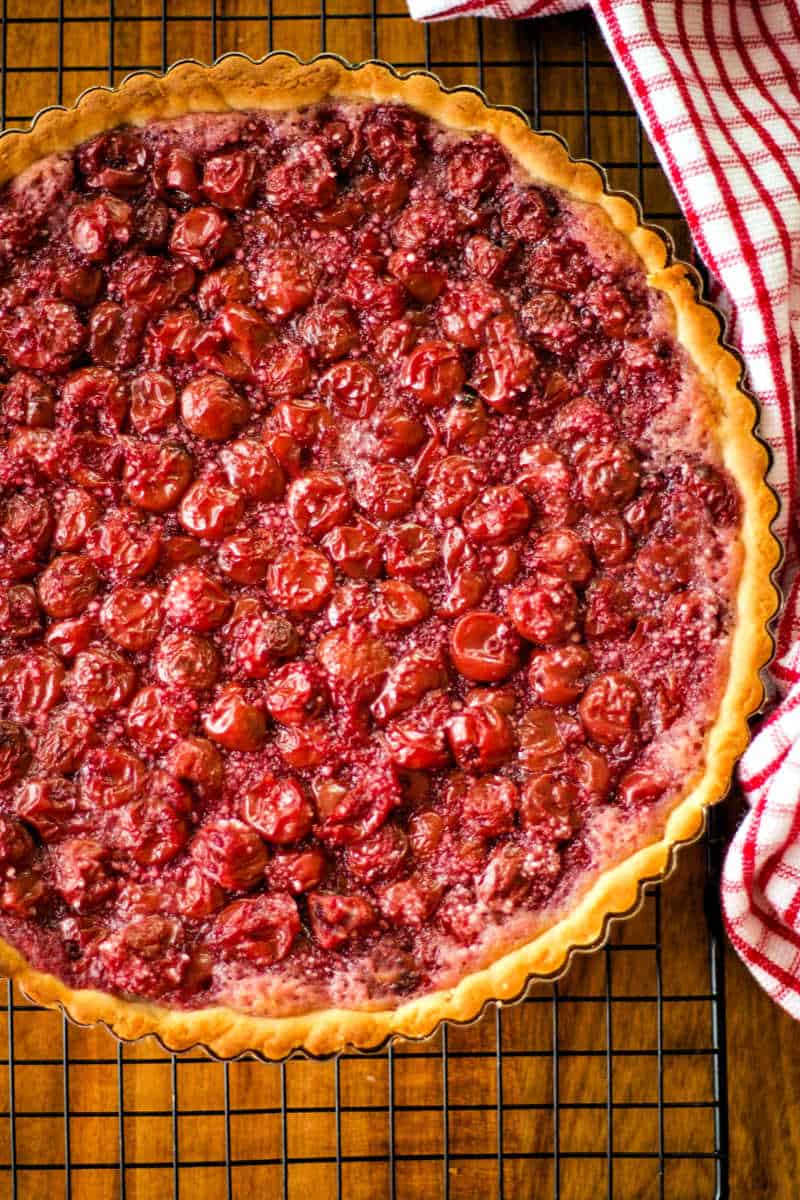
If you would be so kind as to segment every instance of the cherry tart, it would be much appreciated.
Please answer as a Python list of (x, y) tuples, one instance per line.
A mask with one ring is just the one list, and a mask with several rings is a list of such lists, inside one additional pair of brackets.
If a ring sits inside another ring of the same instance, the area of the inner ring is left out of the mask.
[(517, 996), (530, 975), (560, 971), (571, 948), (599, 940), (609, 915), (632, 907), (642, 881), (666, 870), (673, 845), (699, 833), (704, 805), (722, 796), (760, 694), (758, 671), (769, 656), (777, 547), (768, 530), (775, 506), (735, 360), (719, 344), (719, 322), (626, 199), (605, 193), (598, 171), (469, 91), (444, 92), (432, 77), (280, 55), (131, 78), (118, 93), (98, 91), (0, 142), (0, 924), (2, 964), (34, 998), (129, 1036), (155, 1032), (173, 1049), (201, 1042), (220, 1054), (327, 1052), (474, 1016), (486, 1000)]

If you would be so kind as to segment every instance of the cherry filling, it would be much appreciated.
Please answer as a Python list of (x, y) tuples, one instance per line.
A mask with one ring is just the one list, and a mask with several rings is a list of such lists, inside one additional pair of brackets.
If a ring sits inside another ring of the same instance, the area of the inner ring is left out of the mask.
[(0, 274), (0, 931), (32, 961), (69, 982), (191, 1007), (246, 996), (265, 1011), (394, 1000), (445, 985), (532, 934), (634, 839), (652, 837), (693, 762), (721, 694), (735, 580), (739, 497), (696, 413), (704, 395), (636, 258), (590, 212), (557, 191), (529, 183), (490, 136), (456, 136), (404, 107), (335, 104), (292, 115), (205, 116), (106, 133), (51, 162), (47, 204), (26, 208), (24, 176), (4, 191)]

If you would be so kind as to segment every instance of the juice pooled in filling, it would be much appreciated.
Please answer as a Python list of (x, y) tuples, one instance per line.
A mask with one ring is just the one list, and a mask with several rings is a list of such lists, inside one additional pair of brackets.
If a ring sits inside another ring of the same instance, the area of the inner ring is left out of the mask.
[(343, 103), (295, 113), (203, 115), (110, 132), (31, 168), (0, 194), (0, 933), (32, 962), (69, 983), (186, 1007), (228, 1002), (247, 1011), (288, 1013), (331, 1004), (384, 1006), (450, 984), (553, 923), (611, 863), (658, 835), (670, 807), (698, 769), (724, 681), (739, 560), (739, 499), (710, 431), (709, 399), (674, 334), (669, 302), (647, 287), (640, 262), (596, 210), (529, 182), (492, 137), (457, 135), (403, 107)]

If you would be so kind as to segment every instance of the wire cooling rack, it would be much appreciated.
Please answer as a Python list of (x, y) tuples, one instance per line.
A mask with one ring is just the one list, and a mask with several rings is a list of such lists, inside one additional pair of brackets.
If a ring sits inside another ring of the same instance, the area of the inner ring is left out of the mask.
[[(450, 1027), (426, 1043), (401, 1043), (373, 1055), (343, 1054), (336, 1062), (215, 1063), (199, 1052), (174, 1059), (152, 1041), (120, 1046), (104, 1031), (79, 1029), (9, 989), (0, 1029), (0, 1196), (21, 1200), (65, 1195), (68, 1200), (272, 1200), (314, 1196), (314, 1200), (596, 1200), (700, 1200), (728, 1195), (726, 1051), (723, 961), (717, 882), (723, 819), (715, 811), (704, 843), (682, 852), (679, 873), (663, 890), (651, 888), (637, 917), (617, 927), (604, 951), (577, 958), (563, 982), (534, 988), (522, 1004), (501, 1011), (492, 1009), (472, 1027)], [(0, 123), (22, 125), (42, 106), (70, 101), (97, 83), (118, 83), (131, 69), (161, 70), (180, 57), (208, 61), (232, 49), (258, 56), (276, 47), (306, 56), (328, 49), (353, 60), (381, 56), (401, 68), (428, 67), (450, 84), (471, 83), (485, 90), (493, 101), (526, 109), (536, 126), (558, 130), (577, 152), (604, 162), (611, 184), (641, 196), (646, 216), (670, 229), (682, 257), (691, 252), (679, 212), (596, 29), (586, 14), (533, 23), (462, 20), (424, 29), (408, 21), (402, 0), (217, 0), (212, 11), (196, 0), (36, 0), (0, 0)]]

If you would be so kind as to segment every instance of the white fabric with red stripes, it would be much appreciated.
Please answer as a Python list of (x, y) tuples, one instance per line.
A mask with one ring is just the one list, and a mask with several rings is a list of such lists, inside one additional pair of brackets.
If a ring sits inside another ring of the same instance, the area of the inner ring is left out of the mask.
[[(800, 0), (592, 0), (592, 9), (680, 203), (699, 252), (713, 277), (712, 298), (729, 318), (727, 337), (745, 358), (748, 383), (761, 405), (760, 431), (774, 452), (770, 479), (782, 503), (776, 529), (786, 547), (783, 581), (787, 602), (779, 624), (777, 657), (772, 666), (775, 707), (760, 727), (740, 766), (739, 781), (750, 808), (730, 847), (723, 872), (722, 897), (727, 928), (734, 946), (763, 987), (791, 1014), (800, 1019), (800, 580), (794, 585), (797, 563), (797, 449), (795, 411), (800, 385)], [(583, 7), (579, 0), (408, 0), (412, 17), (429, 20), (468, 15), (508, 18), (536, 17)]]

